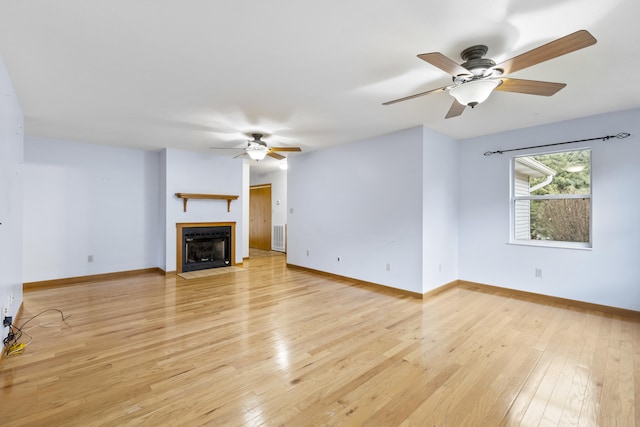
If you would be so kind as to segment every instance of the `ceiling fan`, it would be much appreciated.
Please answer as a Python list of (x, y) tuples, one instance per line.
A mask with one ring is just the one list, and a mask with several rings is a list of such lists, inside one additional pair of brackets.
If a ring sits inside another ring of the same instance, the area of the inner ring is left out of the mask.
[[(276, 152), (300, 152), (302, 151), (300, 147), (269, 147), (266, 142), (261, 139), (265, 136), (260, 133), (252, 133), (253, 140), (247, 141), (247, 145), (244, 149), (244, 152), (235, 157), (247, 155), (254, 160), (259, 161), (263, 159), (267, 156), (280, 160), (284, 159), (286, 157)], [(228, 149), (230, 148), (210, 147), (213, 149)]]
[(493, 90), (545, 96), (551, 96), (566, 86), (566, 84), (532, 80), (512, 79), (503, 76), (595, 44), (596, 40), (587, 30), (580, 30), (497, 64), (493, 60), (484, 57), (488, 50), (488, 46), (482, 45), (472, 46), (462, 51), (461, 56), (464, 61), (461, 65), (439, 52), (428, 53), (416, 55), (421, 59), (446, 72), (452, 76), (453, 84), (404, 97), (383, 103), (384, 106), (430, 94), (447, 90), (455, 98), (445, 118), (451, 118), (461, 115), (466, 106), (474, 107), (487, 99)]

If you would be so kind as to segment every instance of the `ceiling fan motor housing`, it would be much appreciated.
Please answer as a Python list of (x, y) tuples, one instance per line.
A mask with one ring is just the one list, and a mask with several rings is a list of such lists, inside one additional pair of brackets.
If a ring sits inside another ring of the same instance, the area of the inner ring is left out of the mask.
[(460, 65), (468, 70), (476, 77), (487, 77), (492, 74), (491, 70), (496, 64), (492, 59), (482, 57), (488, 52), (488, 47), (484, 45), (475, 45), (466, 49), (461, 52), (461, 57), (465, 62)]
[(263, 141), (261, 139), (263, 136), (263, 134), (257, 133), (253, 133), (252, 136), (254, 139), (253, 141), (249, 141), (249, 143), (257, 144), (265, 147), (268, 145)]

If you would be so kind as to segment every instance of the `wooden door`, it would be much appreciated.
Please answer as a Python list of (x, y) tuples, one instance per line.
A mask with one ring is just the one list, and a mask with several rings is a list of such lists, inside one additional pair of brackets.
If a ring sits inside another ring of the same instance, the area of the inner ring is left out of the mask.
[(271, 184), (250, 186), (250, 219), (249, 242), (249, 247), (265, 250), (271, 250)]

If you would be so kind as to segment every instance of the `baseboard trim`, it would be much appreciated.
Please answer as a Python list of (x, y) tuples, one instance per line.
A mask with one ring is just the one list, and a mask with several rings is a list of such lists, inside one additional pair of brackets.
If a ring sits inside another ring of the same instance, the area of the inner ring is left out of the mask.
[[(456, 280), (433, 289), (424, 293), (420, 293), (397, 288), (377, 283), (364, 281), (349, 277), (310, 268), (287, 263), (287, 268), (303, 270), (337, 280), (346, 281), (348, 285), (364, 287), (387, 294), (400, 294), (423, 300), (430, 299), (453, 288), (460, 288), (482, 292), (492, 293), (514, 298), (522, 299), (543, 304), (559, 306), (628, 317), (640, 321), (640, 311), (633, 310), (569, 299), (480, 283), (462, 280)], [(150, 268), (67, 278), (35, 282), (29, 282), (23, 283), (23, 291), (72, 285), (92, 281), (103, 281), (131, 277), (136, 275), (153, 273), (168, 276), (176, 276), (176, 271), (167, 272), (158, 267)], [(22, 303), (15, 318), (18, 319), (22, 311)], [(236, 265), (242, 267), (244, 263), (238, 263)]]
[(512, 289), (474, 282), (459, 280), (457, 285), (462, 288), (487, 293), (498, 294), (503, 296), (525, 300), (542, 304), (589, 311), (627, 317), (640, 321), (640, 312), (632, 310), (569, 299), (541, 294), (531, 292)]
[(327, 272), (310, 268), (287, 263), (287, 268), (297, 269), (309, 272), (329, 278), (344, 281), (353, 286), (365, 287), (375, 291), (384, 293), (388, 295), (399, 294), (419, 299), (423, 299), (423, 294), (416, 292), (410, 291), (372, 282), (363, 281), (358, 279)]
[(101, 281), (112, 280), (130, 277), (142, 274), (154, 273), (163, 275), (166, 273), (163, 270), (157, 267), (149, 268), (116, 272), (82, 276), (33, 282), (29, 282), (23, 283), (23, 291), (72, 285), (94, 281)]
[(375, 283), (362, 281), (352, 278), (296, 265), (287, 263), (287, 267), (307, 271), (327, 277), (348, 282), (349, 284), (366, 286), (383, 291), (387, 294), (397, 293), (424, 300), (430, 299), (447, 291), (457, 288), (472, 290), (481, 292), (497, 294), (508, 297), (520, 299), (547, 305), (559, 306), (571, 309), (576, 309), (613, 315), (622, 316), (640, 321), (640, 311), (633, 310), (575, 300), (541, 294), (462, 280), (455, 280), (422, 294)]
[(455, 280), (431, 290), (426, 292), (421, 296), (424, 300), (432, 298), (444, 292), (454, 288), (458, 286), (459, 284), (459, 280)]

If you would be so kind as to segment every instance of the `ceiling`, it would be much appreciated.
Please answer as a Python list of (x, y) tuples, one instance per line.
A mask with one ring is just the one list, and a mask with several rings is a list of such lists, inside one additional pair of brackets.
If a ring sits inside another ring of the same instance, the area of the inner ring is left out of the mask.
[[(30, 135), (145, 149), (172, 148), (210, 152), (209, 147), (243, 147), (251, 132), (264, 132), (269, 145), (301, 147), (305, 152), (346, 143), (422, 124), (458, 139), (640, 106), (640, 85), (629, 72), (640, 68), (639, 27), (640, 4), (639, 0), (557, 0), (480, 2), (407, 0), (394, 1), (364, 0), (308, 2), (291, 0), (225, 2), (206, 0), (167, 1), (0, 0), (0, 52), (10, 73), (25, 116), (26, 133)], [(566, 87), (551, 98), (495, 91), (486, 102), (454, 119), (443, 119), (453, 99), (446, 91), (383, 107), (383, 102), (452, 83), (448, 74), (417, 58), (417, 54), (438, 51), (461, 63), (460, 51), (474, 44), (489, 45), (487, 56), (499, 62), (580, 29), (588, 29), (599, 42), (595, 45), (514, 73), (512, 77), (568, 83)], [(216, 150), (216, 154), (238, 154), (233, 150)]]

